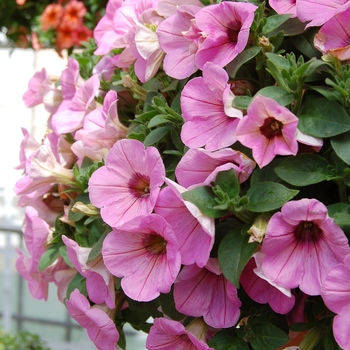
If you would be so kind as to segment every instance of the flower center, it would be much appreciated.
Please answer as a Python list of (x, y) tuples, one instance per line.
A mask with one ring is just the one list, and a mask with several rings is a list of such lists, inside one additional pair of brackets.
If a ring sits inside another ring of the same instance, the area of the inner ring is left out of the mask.
[(144, 240), (144, 246), (147, 252), (153, 255), (161, 255), (165, 254), (167, 241), (162, 237), (156, 234), (152, 233), (152, 234), (147, 235), (145, 239)]
[(134, 174), (133, 178), (129, 181), (129, 187), (134, 193), (136, 195), (140, 197), (148, 196), (150, 193), (150, 182), (149, 178), (145, 176), (138, 173)]
[(265, 119), (263, 124), (260, 128), (261, 133), (267, 138), (269, 139), (281, 135), (283, 127), (283, 123), (282, 123), (274, 118), (273, 117), (269, 117)]
[(241, 23), (239, 22), (232, 22), (234, 23), (230, 23), (230, 25), (227, 29), (227, 34), (230, 42), (237, 43), (238, 37), (238, 35), (240, 31), (241, 27)]
[(294, 231), (294, 235), (298, 242), (304, 243), (307, 242), (311, 242), (315, 243), (320, 240), (323, 235), (323, 231), (321, 230), (317, 224), (311, 221), (301, 221), (298, 225)]

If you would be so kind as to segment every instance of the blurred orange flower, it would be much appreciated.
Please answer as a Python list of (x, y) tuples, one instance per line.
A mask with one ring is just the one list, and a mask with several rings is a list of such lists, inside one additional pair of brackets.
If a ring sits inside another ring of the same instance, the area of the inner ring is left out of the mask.
[(56, 45), (59, 51), (70, 48), (74, 45), (73, 34), (75, 27), (69, 22), (66, 21), (61, 23), (59, 27), (57, 28)]
[(59, 26), (63, 13), (63, 9), (61, 5), (59, 4), (49, 4), (45, 9), (41, 17), (42, 30), (46, 31), (51, 28), (55, 29)]
[(81, 22), (82, 24), (82, 20), (85, 15), (87, 11), (85, 6), (82, 1), (70, 0), (72, 1), (68, 2), (64, 9), (64, 12), (63, 21), (68, 21), (73, 25), (78, 26)]

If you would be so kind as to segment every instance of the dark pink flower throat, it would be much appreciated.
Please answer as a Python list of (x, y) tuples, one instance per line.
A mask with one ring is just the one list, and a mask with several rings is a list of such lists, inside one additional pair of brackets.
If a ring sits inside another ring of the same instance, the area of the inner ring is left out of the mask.
[(150, 192), (150, 182), (149, 177), (147, 177), (138, 173), (136, 173), (129, 182), (129, 188), (137, 195), (141, 197), (148, 196)]
[(301, 221), (297, 226), (294, 231), (294, 235), (298, 242), (304, 243), (307, 242), (311, 242), (315, 243), (320, 240), (323, 235), (323, 231), (320, 228), (315, 222), (311, 221)]
[(164, 238), (159, 235), (155, 234), (148, 234), (144, 240), (144, 246), (147, 252), (151, 254), (152, 255), (163, 255), (166, 251), (166, 246), (167, 242)]
[(265, 119), (263, 124), (260, 128), (261, 133), (267, 138), (269, 139), (278, 136), (282, 133), (283, 125), (284, 124), (272, 117), (269, 117)]

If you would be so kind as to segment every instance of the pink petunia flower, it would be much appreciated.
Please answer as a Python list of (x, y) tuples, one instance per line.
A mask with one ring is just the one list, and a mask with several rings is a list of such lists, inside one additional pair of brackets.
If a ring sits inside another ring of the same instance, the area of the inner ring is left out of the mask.
[(226, 328), (234, 326), (238, 320), (240, 315), (240, 309), (241, 303), (237, 296), (237, 289), (229, 282), (224, 277), (219, 266), (217, 259), (210, 258), (205, 267), (201, 268), (196, 265), (184, 266), (175, 282), (174, 289), (174, 296), (175, 306), (178, 311), (187, 315), (197, 317), (203, 316), (205, 322), (209, 325), (215, 328)]
[(195, 56), (199, 46), (204, 39), (203, 35), (196, 25), (195, 18), (195, 14), (202, 8), (194, 5), (184, 5), (177, 7), (177, 13), (165, 19), (159, 26), (156, 32), (158, 37), (160, 48), (166, 53), (163, 64), (163, 68), (167, 75), (177, 79), (183, 79), (188, 77), (199, 69), (195, 62)]
[(149, 301), (155, 299), (161, 293), (168, 293), (180, 269), (181, 263), (181, 258), (176, 237), (170, 225), (160, 216), (156, 214), (136, 217), (122, 226), (114, 228), (112, 232), (108, 234), (103, 243), (102, 253), (105, 264), (109, 271), (117, 277), (122, 278), (121, 285), (125, 294), (131, 298), (138, 301)]
[(51, 125), (55, 133), (62, 134), (73, 132), (77, 130), (83, 126), (84, 117), (91, 111), (96, 108), (95, 96), (97, 96), (100, 85), (99, 75), (95, 74), (86, 81), (75, 93), (73, 99), (61, 105), (58, 111), (52, 116)]
[(20, 146), (20, 152), (19, 156), (20, 160), (20, 164), (15, 168), (18, 169), (25, 169), (28, 161), (30, 166), (30, 157), (33, 153), (39, 149), (40, 145), (36, 140), (25, 128), (21, 128), (23, 136), (23, 139)]
[(269, 0), (269, 5), (279, 14), (289, 14), (293, 15), (290, 17), (296, 17), (296, 4), (297, 0)]
[(196, 335), (196, 333), (203, 333), (203, 330), (196, 330), (193, 332), (193, 327), (189, 326), (187, 330), (180, 322), (164, 318), (156, 318), (151, 328), (146, 341), (146, 348), (149, 350), (160, 350), (158, 349), (167, 350), (181, 349), (192, 350), (214, 350), (205, 343), (205, 340)]
[(245, 291), (251, 299), (261, 304), (266, 304), (267, 302), (276, 313), (285, 314), (292, 310), (295, 303), (295, 297), (291, 293), (291, 291), (271, 284), (266, 278), (259, 267), (261, 266), (261, 262), (263, 258), (263, 254), (257, 251), (249, 261), (242, 272), (240, 282)]
[(198, 208), (193, 204), (184, 200), (180, 194), (188, 190), (168, 179), (166, 179), (167, 187), (161, 190), (155, 208), (155, 212), (165, 218), (173, 229), (178, 241), (179, 249), (181, 256), (182, 264), (190, 265), (195, 263), (202, 268), (207, 262), (214, 243), (215, 229), (214, 219), (208, 217), (202, 214)]
[(261, 251), (265, 254), (261, 267), (264, 274), (272, 283), (288, 289), (299, 287), (307, 295), (319, 295), (322, 283), (326, 277), (329, 270), (334, 266), (341, 262), (350, 251), (348, 241), (343, 231), (335, 224), (333, 219), (328, 216), (326, 206), (317, 200), (304, 198), (300, 200), (292, 201), (285, 203), (280, 211), (272, 216), (268, 224)]
[(350, 6), (350, 1), (346, 0), (296, 0), (296, 9), (297, 17), (303, 22), (308, 22), (306, 28), (313, 26), (320, 26), (329, 20), (335, 15), (344, 11)]
[(182, 140), (188, 147), (193, 148), (200, 147), (205, 145), (207, 150), (212, 151), (232, 145), (236, 140), (235, 132), (240, 118), (244, 117), (242, 111), (232, 107), (232, 102), (235, 97), (231, 91), (228, 82), (229, 77), (225, 70), (214, 63), (208, 62), (203, 66), (203, 76), (191, 79), (185, 86), (181, 95), (181, 107), (183, 116), (185, 123), (182, 128), (181, 135)]
[(119, 334), (112, 320), (101, 307), (96, 307), (98, 306), (91, 307), (89, 302), (84, 295), (81, 294), (77, 288), (70, 295), (69, 301), (68, 298), (65, 303), (68, 311), (72, 318), (77, 321), (80, 325), (86, 329), (88, 335), (98, 349), (103, 350), (115, 350), (119, 338)]
[(176, 177), (178, 182), (181, 186), (188, 187), (192, 185), (207, 182), (207, 179), (213, 172), (218, 167), (225, 164), (231, 164), (240, 183), (244, 182), (251, 174), (256, 166), (255, 162), (242, 153), (229, 148), (222, 149), (214, 152), (210, 152), (201, 148), (196, 149), (192, 148), (187, 151), (178, 164), (175, 171)]
[(321, 295), (327, 307), (332, 311), (337, 314), (334, 318), (333, 323), (333, 332), (336, 342), (344, 349), (350, 349), (350, 336), (349, 332), (350, 322), (349, 318), (350, 306), (350, 255), (346, 255), (344, 262), (333, 267), (328, 273), (321, 287)]
[(92, 248), (80, 247), (74, 240), (70, 239), (64, 235), (62, 235), (62, 239), (67, 248), (67, 255), (75, 268), (82, 276), (86, 278), (86, 285), (88, 294), (91, 301), (98, 304), (104, 303), (111, 309), (115, 309), (115, 300), (114, 277), (109, 272), (104, 264), (101, 254), (89, 263), (87, 262)]
[(230, 62), (241, 52), (244, 50), (248, 42), (250, 28), (254, 18), (254, 13), (257, 8), (255, 5), (249, 3), (233, 2), (224, 1), (218, 4), (207, 6), (200, 10), (195, 16), (196, 23), (201, 32), (205, 33), (205, 39), (198, 48), (195, 59), (196, 65), (202, 70), (206, 62), (212, 62), (222, 67), (226, 66)]
[(165, 169), (160, 155), (157, 149), (153, 147), (146, 148), (140, 141), (127, 139), (117, 141), (108, 154), (106, 161), (106, 165), (95, 171), (89, 181), (89, 195), (92, 204), (101, 209), (101, 215), (104, 221), (113, 227), (117, 227), (139, 215), (151, 214), (156, 202), (160, 188), (164, 182), (165, 174)]
[(298, 150), (298, 146), (296, 138), (298, 119), (290, 110), (280, 105), (274, 100), (261, 95), (257, 95), (248, 107), (247, 114), (240, 121), (236, 130), (236, 137), (243, 145), (252, 149), (253, 158), (261, 168), (271, 162), (275, 155), (295, 155)]
[(335, 57), (341, 61), (346, 61), (350, 59), (350, 30), (348, 25), (350, 18), (350, 8), (349, 8), (343, 12), (337, 14), (324, 24), (317, 33), (314, 38), (314, 46), (325, 55), (330, 54)]

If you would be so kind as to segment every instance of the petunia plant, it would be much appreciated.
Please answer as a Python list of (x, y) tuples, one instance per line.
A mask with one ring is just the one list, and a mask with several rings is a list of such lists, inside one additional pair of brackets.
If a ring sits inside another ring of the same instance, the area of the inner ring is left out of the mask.
[(350, 2), (302, 0), (293, 1), (145, 0), (109, 0), (103, 16), (82, 51), (72, 53), (59, 80), (53, 83), (45, 69), (33, 76), (23, 97), (27, 108), (43, 104), (48, 113), (47, 132), (40, 143), (24, 129), (18, 168), (24, 171), (15, 188), (21, 207), (25, 207), (24, 236), (27, 252), (18, 251), (17, 268), (34, 298), (47, 300), (49, 283), (57, 284), (57, 295), (73, 318), (84, 327), (98, 349), (128, 348), (122, 328), (127, 322), (136, 329), (147, 333), (146, 349), (178, 349), (255, 350), (296, 349), (311, 350), (350, 349), (350, 245), (350, 93), (349, 36)]

